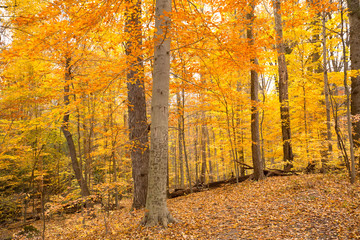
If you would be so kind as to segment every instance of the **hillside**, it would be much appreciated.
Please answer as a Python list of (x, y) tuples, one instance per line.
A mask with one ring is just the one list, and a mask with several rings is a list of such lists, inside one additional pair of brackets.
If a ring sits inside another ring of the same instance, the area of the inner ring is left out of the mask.
[[(193, 194), (169, 200), (168, 205), (173, 215), (178, 219), (179, 223), (172, 225), (167, 229), (153, 228), (148, 230), (138, 225), (143, 215), (143, 211), (130, 212), (130, 200), (123, 201), (124, 209), (113, 211), (106, 215), (97, 208), (96, 213), (96, 218), (86, 219), (83, 225), (81, 213), (71, 215), (67, 215), (65, 219), (50, 220), (47, 224), (46, 231), (46, 239), (84, 239), (88, 240), (97, 239), (360, 239), (360, 184), (350, 185), (345, 177), (341, 175), (300, 175), (302, 176), (279, 177), (273, 177), (261, 182), (246, 181), (242, 183), (226, 186), (213, 190)], [(33, 225), (41, 230), (41, 222), (37, 222)]]

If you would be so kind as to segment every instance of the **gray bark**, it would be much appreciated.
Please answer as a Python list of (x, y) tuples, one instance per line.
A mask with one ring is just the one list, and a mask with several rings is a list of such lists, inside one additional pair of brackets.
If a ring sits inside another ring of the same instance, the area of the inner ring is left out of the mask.
[(168, 109), (169, 101), (170, 58), (170, 21), (169, 14), (171, 11), (171, 0), (156, 0), (155, 17), (155, 25), (156, 31), (155, 35), (153, 81), (151, 112), (152, 125), (151, 130), (151, 140), (148, 190), (145, 215), (141, 223), (147, 226), (151, 226), (160, 225), (166, 227), (170, 223), (175, 221), (168, 210), (166, 200), (167, 163), (168, 159), (168, 117), (169, 113)]
[(146, 103), (144, 83), (143, 57), (137, 53), (142, 44), (141, 19), (141, 0), (127, 0), (128, 5), (128, 15), (126, 16), (125, 31), (129, 34), (129, 38), (126, 44), (127, 63), (129, 67), (127, 74), (128, 102), (128, 112), (129, 116), (128, 120), (129, 130), (129, 139), (132, 144), (130, 151), (130, 153), (132, 164), (132, 174), (134, 185), (133, 202), (132, 207), (136, 209), (145, 207), (148, 183), (149, 148), (148, 144), (148, 128), (146, 112)]

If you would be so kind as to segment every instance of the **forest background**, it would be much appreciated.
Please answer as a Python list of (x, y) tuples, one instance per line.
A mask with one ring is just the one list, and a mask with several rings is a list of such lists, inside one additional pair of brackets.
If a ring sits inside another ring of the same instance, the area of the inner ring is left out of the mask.
[[(171, 27), (167, 33), (171, 41), (171, 50), (168, 145), (167, 186), (169, 192), (231, 178), (238, 178), (254, 173), (254, 179), (263, 179), (263, 169), (280, 169), (285, 172), (326, 172), (338, 170), (348, 172), (352, 183), (360, 166), (359, 151), (359, 74), (356, 35), (360, 13), (359, 2), (338, 0), (278, 1), (187, 1), (177, 0), (172, 2), (172, 11), (164, 14), (171, 19)], [(68, 204), (72, 204), (83, 197), (98, 196), (105, 205), (118, 207), (121, 198), (134, 196), (133, 208), (145, 206), (149, 153), (148, 136), (151, 131), (150, 106), (152, 96), (154, 57), (154, 45), (158, 39), (155, 35), (155, 6), (153, 1), (97, 1), (62, 0), (43, 1), (11, 0), (1, 2), (0, 146), (0, 220), (2, 224), (21, 219), (25, 221), (40, 214), (52, 214)]]

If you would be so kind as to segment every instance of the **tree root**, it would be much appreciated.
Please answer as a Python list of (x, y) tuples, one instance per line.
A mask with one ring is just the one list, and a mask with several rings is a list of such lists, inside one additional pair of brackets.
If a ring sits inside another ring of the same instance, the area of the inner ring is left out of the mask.
[(162, 227), (167, 228), (169, 224), (178, 222), (170, 213), (167, 209), (165, 212), (165, 214), (152, 212), (154, 213), (150, 214), (150, 211), (147, 211), (144, 217), (141, 222), (141, 226), (142, 225), (146, 227), (153, 227), (158, 226)]

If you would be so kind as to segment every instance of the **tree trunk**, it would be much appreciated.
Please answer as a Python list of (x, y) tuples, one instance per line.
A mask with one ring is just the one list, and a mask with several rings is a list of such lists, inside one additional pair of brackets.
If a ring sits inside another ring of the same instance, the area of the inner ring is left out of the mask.
[(309, 144), (308, 133), (308, 129), (307, 110), (306, 92), (306, 83), (304, 80), (302, 85), (303, 95), (303, 118), (304, 124), (305, 140), (306, 158), (308, 162), (308, 165), (311, 164), (309, 165), (313, 164), (313, 160), (311, 159), (310, 161), (309, 152)]
[(195, 132), (196, 132), (195, 136), (194, 145), (195, 164), (195, 174), (196, 174), (195, 178), (196, 178), (195, 182), (198, 183), (199, 183), (199, 179), (198, 162), (198, 150), (197, 152), (198, 146), (198, 129), (197, 122), (196, 120), (195, 128)]
[[(207, 155), (209, 170), (209, 182), (213, 182), (214, 181), (213, 172), (213, 168), (211, 159), (210, 138), (209, 129), (210, 128), (206, 127), (207, 147), (208, 145), (207, 150)], [(211, 119), (210, 120), (211, 122)]]
[(150, 154), (148, 194), (146, 204), (146, 210), (142, 223), (146, 226), (151, 226), (160, 225), (166, 227), (170, 223), (175, 221), (168, 210), (166, 200), (166, 188), (168, 152), (168, 120), (169, 90), (170, 68), (170, 36), (168, 33), (170, 30), (170, 21), (169, 14), (171, 11), (171, 0), (156, 0), (155, 17), (155, 25), (156, 31), (155, 35), (153, 81), (151, 112), (152, 127), (151, 128), (151, 145)]
[[(243, 105), (241, 105), (236, 107), (236, 113), (235, 111), (236, 120), (236, 124), (238, 127), (236, 128), (240, 127), (240, 131), (241, 145), (239, 148), (235, 147), (237, 148), (236, 161), (239, 161), (240, 163), (245, 163), (244, 153), (244, 149), (243, 132), (242, 119), (240, 118), (240, 114), (242, 114), (243, 110)], [(241, 94), (240, 92), (244, 91), (243, 87), (240, 81), (238, 81), (237, 84), (237, 90), (236, 88), (237, 94)], [(243, 165), (241, 164), (240, 165), (240, 177), (245, 176), (245, 170)], [(238, 132), (238, 128), (237, 130), (236, 132)], [(238, 145), (237, 142), (236, 145)], [(235, 133), (235, 129), (234, 132)]]
[[(251, 74), (251, 128), (252, 150), (252, 156), (254, 171), (254, 176), (255, 180), (261, 180), (265, 178), (264, 174), (260, 148), (259, 120), (259, 113), (257, 105), (259, 104), (258, 93), (259, 85), (258, 74), (256, 68), (258, 64), (258, 61), (256, 57), (250, 59), (252, 65)], [(251, 3), (250, 8), (251, 8), (250, 13), (247, 14), (247, 18), (250, 22), (248, 27), (247, 34), (249, 45), (253, 47), (254, 45), (253, 23), (254, 19), (254, 9), (255, 7), (253, 3)]]
[[(109, 104), (110, 120), (110, 126), (111, 136), (111, 158), (113, 166), (113, 182), (116, 183), (117, 183), (117, 174), (118, 176), (117, 168), (116, 149), (116, 145), (117, 139), (116, 141), (117, 135), (118, 134), (114, 133), (114, 124), (113, 109), (113, 105), (114, 103), (113, 102)], [(115, 186), (114, 190), (115, 200), (115, 204), (117, 210), (119, 206), (119, 193), (118, 188), (119, 187)], [(121, 151), (119, 155), (121, 156)]]
[(182, 140), (183, 134), (182, 124), (183, 114), (181, 101), (180, 92), (180, 88), (179, 90), (176, 94), (177, 105), (178, 119), (178, 141), (179, 157), (180, 177), (180, 188), (184, 188), (185, 187), (184, 174), (184, 170), (183, 151), (183, 138)]
[(283, 31), (281, 13), (281, 5), (280, 0), (273, 0), (274, 10), (275, 25), (276, 37), (276, 41), (278, 57), (279, 86), (279, 98), (280, 104), (281, 124), (282, 128), (283, 148), (283, 159), (285, 163), (284, 170), (290, 170), (293, 166), (292, 162), (293, 160), (293, 156), (291, 142), (291, 137), (290, 118), (288, 96), (288, 77), (287, 66), (285, 56), (285, 48), (283, 38)]
[(186, 169), (188, 181), (189, 188), (191, 193), (192, 193), (192, 184), (190, 170), (189, 162), (186, 145), (185, 136), (185, 119), (184, 115), (185, 103), (185, 91), (183, 87), (181, 92), (182, 94), (182, 110), (181, 119), (182, 127), (181, 125), (182, 132), (181, 130), (182, 136), (183, 146)]
[[(331, 129), (330, 105), (329, 94), (328, 71), (327, 64), (327, 57), (326, 36), (326, 25), (325, 27), (326, 19), (326, 15), (327, 14), (323, 13), (323, 18), (322, 22), (323, 26), (322, 30), (323, 40), (323, 68), (324, 88), (324, 92), (326, 111), (326, 120), (327, 132), (326, 136), (328, 144), (327, 153), (326, 152), (327, 157), (326, 160), (328, 160), (328, 156), (331, 154), (332, 150), (332, 146), (331, 142), (332, 138)], [(325, 173), (327, 170), (327, 162), (322, 161), (322, 163), (321, 172)]]
[(178, 173), (177, 158), (176, 138), (176, 135), (174, 141), (175, 142), (173, 147), (174, 159), (174, 168), (175, 176), (174, 183), (175, 189), (178, 188), (178, 181), (179, 183), (178, 178), (179, 180)]
[[(360, 4), (359, 0), (347, 0), (349, 12), (350, 32), (349, 38), (350, 42), (350, 54), (351, 70), (360, 70)], [(356, 74), (358, 75), (351, 78), (351, 113), (354, 119), (353, 122), (353, 138), (355, 147), (359, 150), (360, 146), (360, 74)], [(359, 167), (360, 163), (359, 151), (357, 153), (357, 157), (359, 161)]]
[[(240, 151), (240, 160), (239, 158), (240, 163), (245, 163), (245, 157), (244, 140), (244, 131), (245, 130), (241, 129), (241, 146), (242, 144)], [(245, 174), (245, 170), (244, 166), (240, 166), (240, 176), (243, 177), (244, 177), (246, 173)]]
[(126, 18), (125, 31), (128, 35), (128, 39), (126, 43), (126, 47), (127, 63), (129, 67), (127, 74), (128, 102), (128, 112), (129, 116), (128, 120), (129, 128), (129, 139), (132, 144), (130, 151), (130, 153), (132, 164), (132, 176), (134, 181), (133, 208), (138, 209), (144, 207), (146, 203), (147, 188), (148, 182), (149, 151), (148, 140), (148, 126), (146, 112), (146, 103), (144, 83), (143, 57), (139, 53), (139, 49), (141, 49), (142, 41), (141, 12), (141, 0), (126, 0), (127, 4), (129, 4)]
[[(355, 183), (355, 176), (356, 178), (355, 170), (354, 149), (353, 139), (352, 132), (352, 125), (350, 109), (350, 92), (348, 88), (347, 80), (348, 76), (347, 74), (348, 68), (348, 64), (346, 52), (345, 32), (344, 31), (344, 22), (343, 9), (341, 5), (341, 38), (343, 51), (344, 73), (344, 85), (346, 97), (346, 110), (347, 126), (349, 142), (350, 154), (350, 169), (349, 173), (350, 177), (350, 181), (352, 184)], [(341, 4), (342, 6), (342, 1)]]
[[(206, 173), (207, 165), (206, 158), (207, 160), (206, 149), (206, 124), (204, 123), (202, 123), (201, 128), (201, 157), (202, 161), (201, 164), (201, 168), (200, 183), (206, 183)], [(205, 121), (204, 117), (204, 113), (203, 116), (202, 121)]]
[[(68, 110), (69, 109), (67, 109), (65, 113), (63, 117), (63, 122), (61, 128), (62, 131), (66, 139), (69, 150), (73, 170), (74, 170), (76, 180), (81, 188), (81, 192), (82, 196), (89, 196), (90, 192), (86, 183), (83, 178), (83, 176), (80, 170), (79, 164), (77, 160), (76, 150), (72, 135), (70, 131), (69, 130), (69, 120), (70, 114)], [(65, 75), (64, 98), (64, 104), (66, 108), (68, 108), (70, 101), (69, 95), (70, 89), (69, 85), (70, 85), (69, 81), (71, 80), (71, 68), (70, 61), (71, 63), (71, 58), (67, 57), (65, 61)]]
[[(88, 185), (87, 184), (88, 174), (87, 175), (88, 171), (89, 156), (89, 152), (88, 145), (89, 147), (88, 140), (88, 129), (85, 118), (83, 118), (83, 148), (84, 162), (84, 166), (82, 166), (82, 161), (81, 164), (81, 172), (84, 172), (84, 184)], [(81, 154), (80, 152), (79, 154)], [(85, 107), (84, 108), (85, 110)]]
[[(266, 167), (265, 149), (264, 142), (264, 134), (263, 125), (265, 118), (265, 111), (266, 110), (262, 109), (260, 125), (261, 150), (261, 156), (263, 165), (263, 169), (267, 168)], [(266, 100), (266, 89), (265, 78), (262, 74), (261, 76), (262, 87), (261, 91), (262, 95), (262, 104), (265, 104)]]
[[(321, 167), (320, 171), (324, 173), (327, 171), (327, 164), (329, 160), (329, 156), (332, 148), (331, 144), (330, 117), (330, 107), (327, 82), (328, 82), (327, 76), (326, 41), (325, 16), (324, 12), (323, 21), (322, 33), (323, 37), (323, 47), (322, 51), (323, 55), (323, 68), (321, 68), (320, 61), (320, 51), (321, 53), (319, 42), (320, 44), (320, 25), (321, 13), (317, 12), (312, 25), (313, 32), (311, 41), (314, 47), (312, 55), (312, 62), (314, 67), (310, 67), (311, 72), (318, 73), (323, 72), (324, 80), (324, 92), (326, 112), (326, 117), (327, 121), (326, 128), (321, 129), (321, 145), (320, 149), (321, 161)], [(310, 9), (314, 9), (320, 4), (319, 0), (307, 0)], [(308, 147), (308, 138), (306, 138), (307, 145)], [(321, 100), (321, 104), (324, 104), (323, 100)], [(323, 141), (322, 139), (327, 139), (327, 141)], [(307, 148), (307, 154), (309, 151), (307, 146)], [(315, 164), (311, 162), (310, 164)]]

